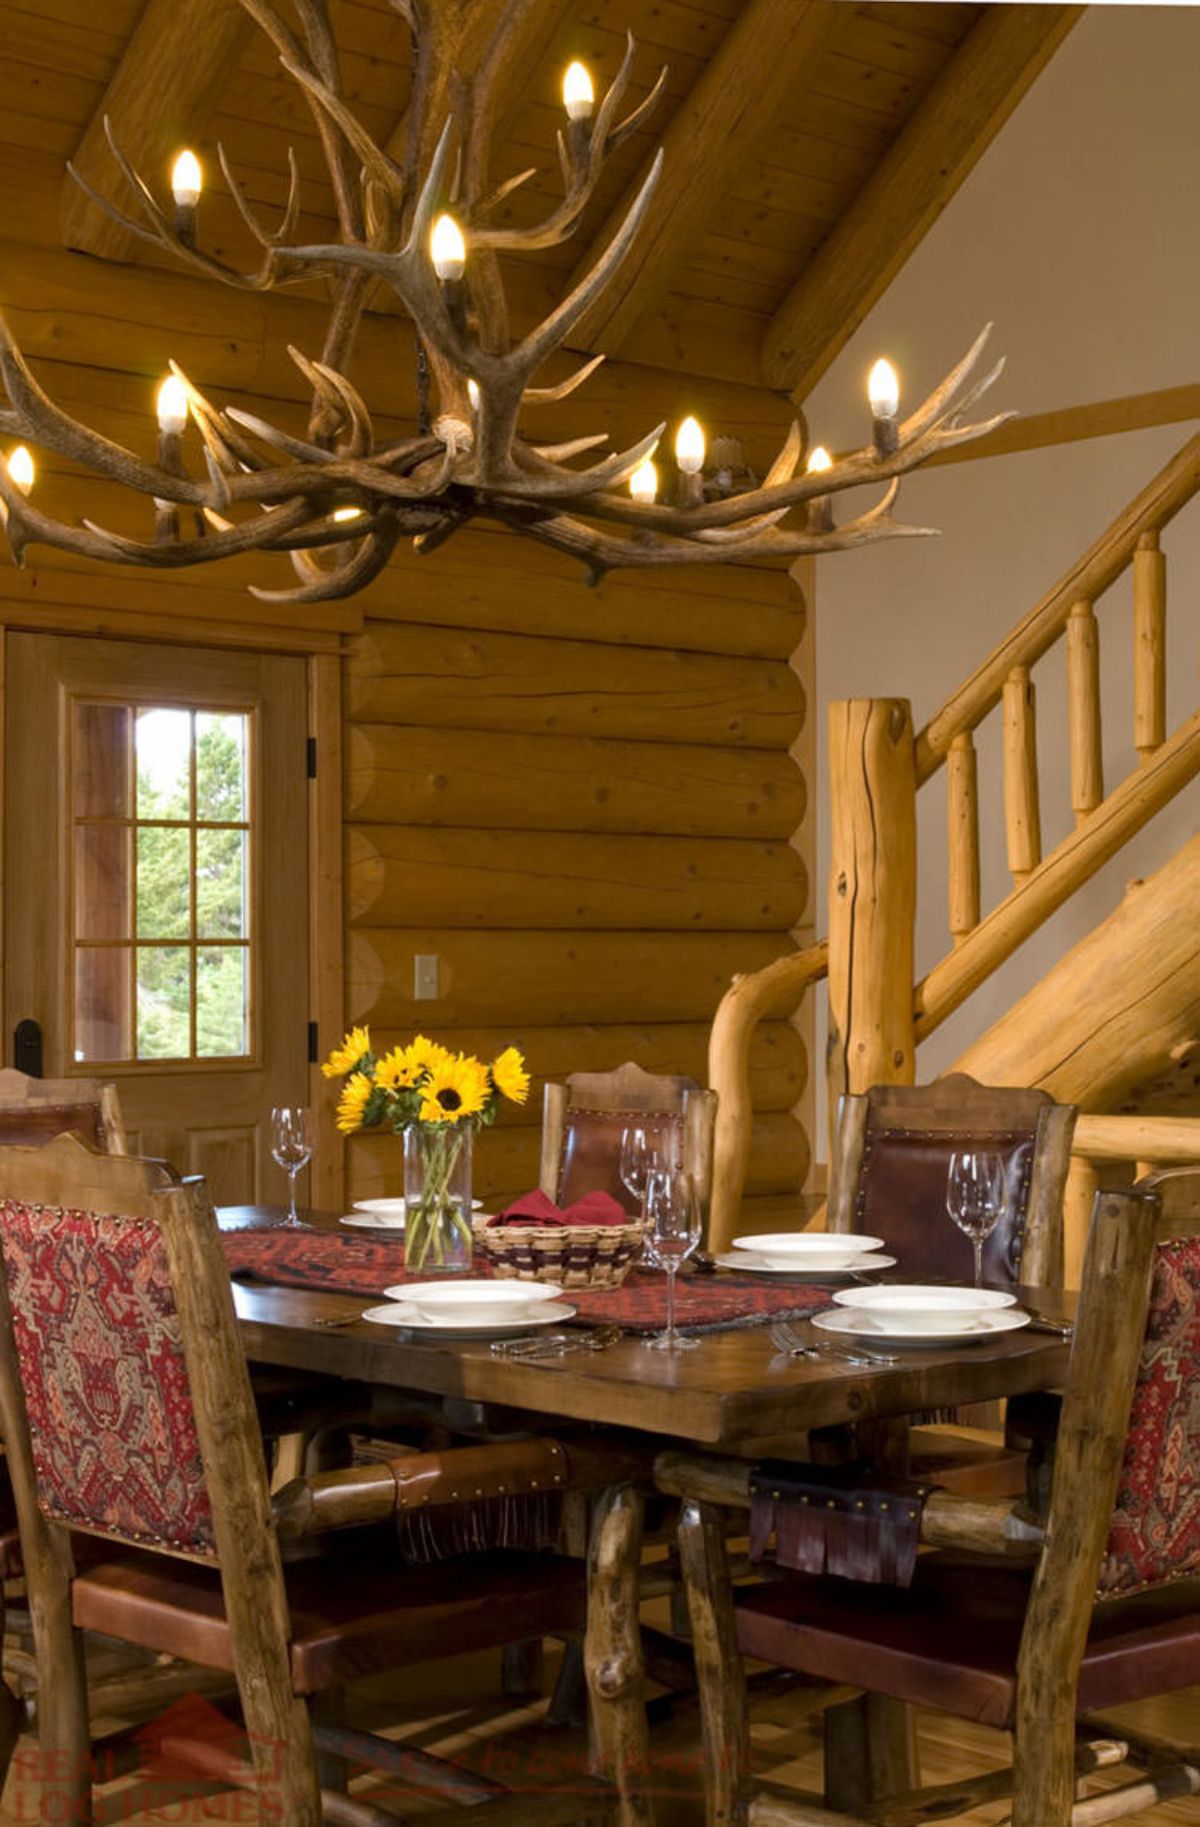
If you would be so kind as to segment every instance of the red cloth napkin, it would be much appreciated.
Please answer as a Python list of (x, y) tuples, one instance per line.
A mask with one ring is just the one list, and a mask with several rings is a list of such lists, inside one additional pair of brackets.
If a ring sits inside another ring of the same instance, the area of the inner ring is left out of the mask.
[(540, 1190), (535, 1190), (522, 1196), (489, 1221), (489, 1228), (499, 1225), (624, 1225), (632, 1222), (618, 1201), (600, 1189), (590, 1192), (565, 1208), (561, 1208)]

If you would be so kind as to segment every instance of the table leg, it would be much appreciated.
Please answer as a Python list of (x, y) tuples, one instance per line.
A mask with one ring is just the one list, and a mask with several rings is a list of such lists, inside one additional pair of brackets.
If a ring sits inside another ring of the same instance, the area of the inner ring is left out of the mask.
[(680, 1557), (690, 1617), (702, 1718), (707, 1827), (739, 1827), (747, 1820), (748, 1730), (745, 1676), (737, 1640), (722, 1510), (689, 1498), (683, 1503), (679, 1526)]
[(594, 1771), (615, 1784), (619, 1799), (617, 1819), (621, 1827), (653, 1827), (654, 1814), (649, 1792), (649, 1754), (639, 1613), (639, 1591), (644, 1505), (641, 1494), (630, 1484), (607, 1488), (598, 1500), (593, 1517), (588, 1567), (588, 1617), (585, 1644), (585, 1666), (592, 1711)]
[(906, 1703), (869, 1691), (825, 1710), (825, 1798), (828, 1808), (853, 1814), (891, 1796), (917, 1788), (919, 1781), (917, 1766), (913, 1709)]

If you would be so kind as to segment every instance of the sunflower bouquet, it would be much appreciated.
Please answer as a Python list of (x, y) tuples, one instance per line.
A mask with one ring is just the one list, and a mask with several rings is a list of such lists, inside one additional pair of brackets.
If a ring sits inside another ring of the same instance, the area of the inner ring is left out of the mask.
[(374, 1054), (368, 1028), (356, 1025), (322, 1065), (326, 1078), (344, 1077), (336, 1114), (337, 1127), (346, 1136), (380, 1126), (405, 1135), (406, 1201), (405, 1263), (409, 1269), (458, 1267), (469, 1264), (472, 1244), (469, 1186), (470, 1139), (476, 1129), (492, 1124), (503, 1099), (522, 1104), (528, 1095), (530, 1081), (522, 1055), (515, 1046), (508, 1047), (489, 1063), (448, 1049), (422, 1035), (381, 1055)]

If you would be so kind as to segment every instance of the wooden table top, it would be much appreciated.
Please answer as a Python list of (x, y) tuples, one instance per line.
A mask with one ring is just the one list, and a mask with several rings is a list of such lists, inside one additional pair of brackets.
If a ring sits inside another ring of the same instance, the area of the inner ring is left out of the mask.
[[(633, 1337), (599, 1353), (531, 1364), (493, 1356), (486, 1341), (452, 1341), (387, 1328), (353, 1317), (373, 1302), (363, 1296), (235, 1281), (235, 1302), (248, 1355), (258, 1361), (476, 1403), (504, 1405), (545, 1416), (590, 1421), (749, 1455), (786, 1451), (790, 1442), (811, 1429), (857, 1419), (964, 1405), (1062, 1383), (1069, 1349), (1058, 1337), (1026, 1328), (983, 1343), (938, 1349), (900, 1349), (897, 1365), (869, 1368), (779, 1357), (764, 1326), (706, 1335), (697, 1349), (676, 1354), (652, 1351)], [(237, 1207), (219, 1213), (223, 1229), (261, 1223), (280, 1208)], [(337, 1220), (314, 1212), (307, 1217), (323, 1227)], [(1052, 1300), (1039, 1290), (1038, 1303), (1045, 1310)]]

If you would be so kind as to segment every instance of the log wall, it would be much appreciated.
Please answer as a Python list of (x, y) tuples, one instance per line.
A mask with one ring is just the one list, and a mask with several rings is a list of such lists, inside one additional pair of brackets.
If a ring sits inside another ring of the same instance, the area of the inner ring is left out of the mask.
[[(530, 1102), (479, 1140), (477, 1184), (489, 1200), (537, 1184), (541, 1083), (575, 1069), (607, 1069), (630, 1057), (652, 1070), (683, 1071), (704, 1082), (708, 1024), (732, 975), (775, 959), (807, 916), (808, 874), (795, 837), (806, 815), (805, 779), (791, 751), (804, 728), (806, 692), (791, 662), (804, 626), (801, 594), (784, 574), (745, 569), (610, 579), (593, 591), (563, 562), (505, 534), (469, 531), (433, 559), (406, 568), (403, 592), (374, 611), (344, 661), (348, 1012), (387, 1044), (420, 1026), (458, 1047), (488, 1055), (513, 1040), (525, 1050), (536, 1080)], [(807, 1131), (790, 1112), (806, 1098), (807, 1056), (801, 1033), (783, 1021), (763, 1028), (753, 1067), (759, 1121), (749, 1192), (764, 1201), (798, 1189), (808, 1167)], [(351, 1144), (349, 1185), (353, 1197), (395, 1186), (399, 1153), (385, 1137)], [(438, 958), (438, 998), (413, 999), (414, 958), (425, 953)]]

